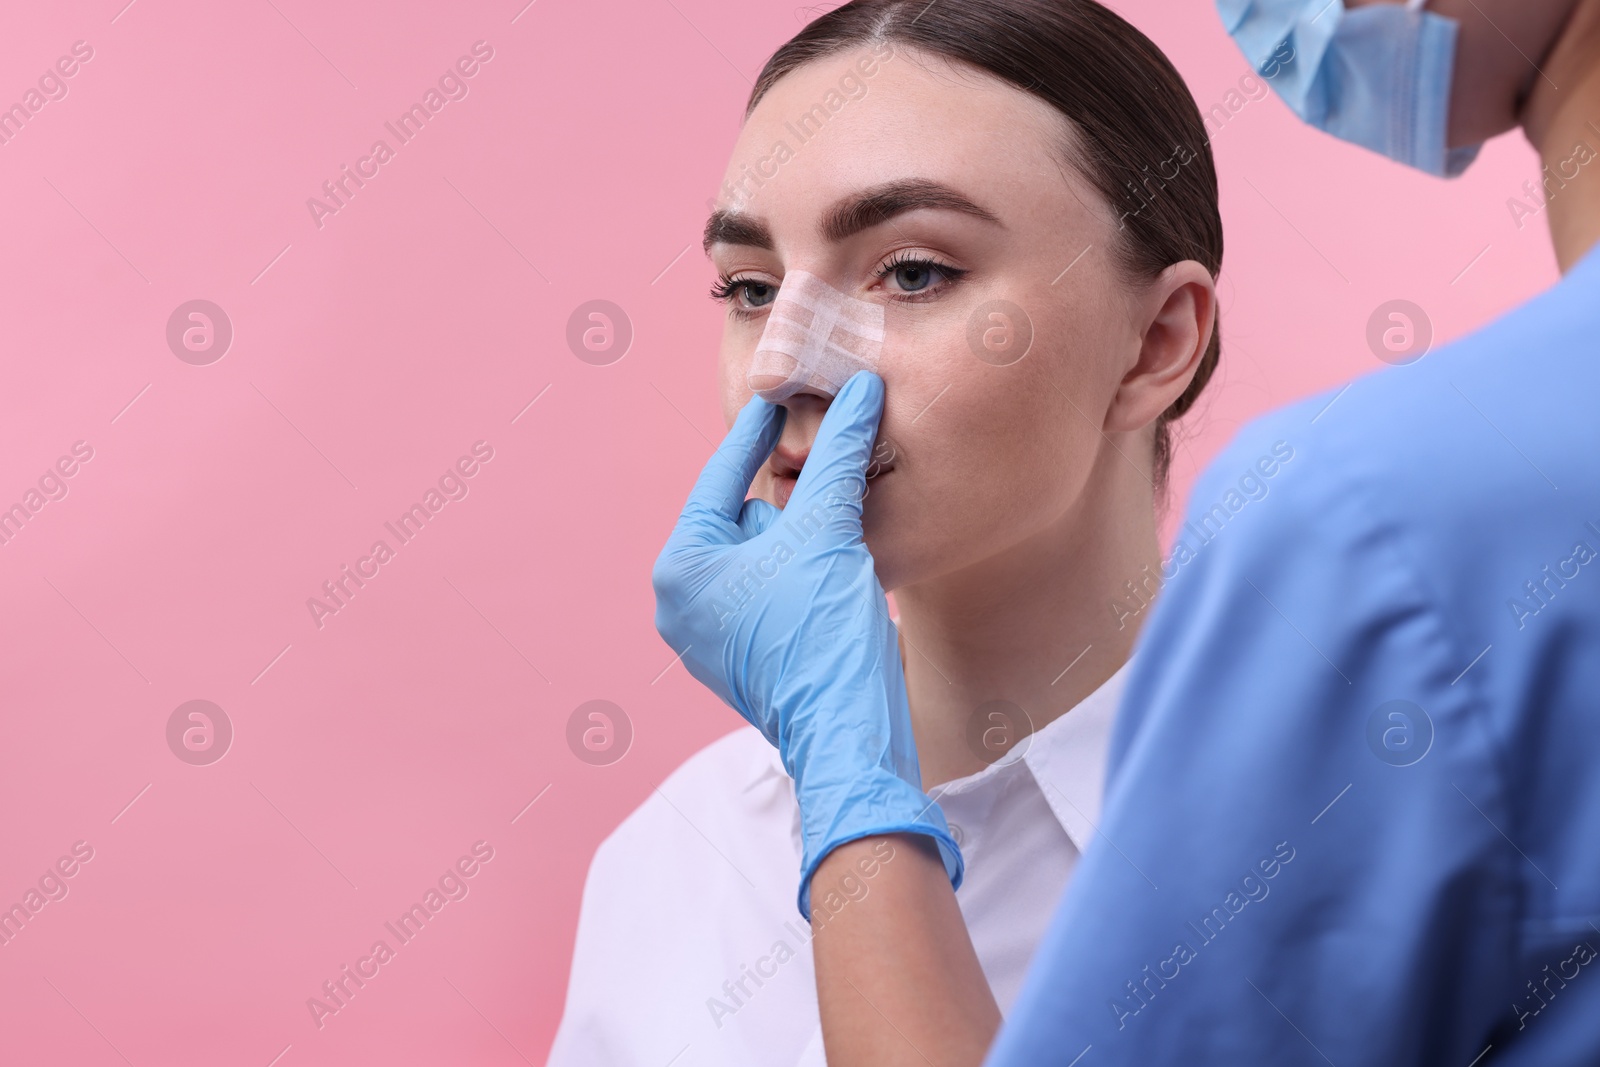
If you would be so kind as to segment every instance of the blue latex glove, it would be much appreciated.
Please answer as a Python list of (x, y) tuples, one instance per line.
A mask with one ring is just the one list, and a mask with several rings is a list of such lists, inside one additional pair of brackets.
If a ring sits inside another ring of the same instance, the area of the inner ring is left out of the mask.
[(850, 378), (829, 407), (786, 509), (744, 496), (780, 436), (786, 410), (753, 396), (702, 473), (653, 570), (657, 631), (682, 657), (688, 670), (774, 743), (794, 783), (802, 818), (803, 858), (798, 905), (810, 920), (810, 880), (822, 858), (835, 847), (864, 836), (900, 832), (925, 834), (934, 839), (953, 886), (960, 887), (964, 863), (941, 810), (922, 790), (897, 637), (860, 525), (867, 469), (883, 403), (883, 379), (864, 370)]

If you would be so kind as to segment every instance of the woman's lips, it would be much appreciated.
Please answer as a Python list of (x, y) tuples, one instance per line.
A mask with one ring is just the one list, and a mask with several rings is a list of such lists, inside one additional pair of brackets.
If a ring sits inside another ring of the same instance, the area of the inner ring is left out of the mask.
[[(786, 508), (797, 484), (799, 476), (799, 470), (784, 472), (773, 471), (774, 495), (774, 504), (781, 509)], [(869, 487), (874, 485), (882, 476), (895, 469), (891, 466), (874, 469), (875, 465), (868, 468), (869, 472), (866, 479)]]
[(798, 476), (774, 475), (774, 502), (779, 509), (786, 508), (798, 480)]

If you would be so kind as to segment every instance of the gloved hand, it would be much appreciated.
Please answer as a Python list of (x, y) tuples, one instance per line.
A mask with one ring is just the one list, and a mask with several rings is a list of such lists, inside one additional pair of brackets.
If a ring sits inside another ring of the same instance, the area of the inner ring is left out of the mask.
[(803, 859), (798, 904), (802, 915), (810, 919), (810, 881), (820, 861), (835, 847), (864, 836), (898, 832), (923, 833), (934, 839), (953, 886), (960, 887), (963, 860), (940, 809), (922, 790), (896, 631), (861, 530), (867, 467), (883, 406), (883, 379), (863, 370), (848, 380), (829, 407), (786, 509), (744, 496), (779, 438), (786, 410), (754, 396), (705, 467), (653, 569), (657, 631), (682, 657), (687, 670), (774, 742), (795, 787), (802, 818)]

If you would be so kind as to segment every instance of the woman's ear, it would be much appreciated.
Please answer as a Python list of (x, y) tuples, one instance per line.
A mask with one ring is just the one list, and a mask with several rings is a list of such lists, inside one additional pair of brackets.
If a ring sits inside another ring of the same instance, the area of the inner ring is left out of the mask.
[(1142, 328), (1138, 357), (1125, 374), (1106, 416), (1106, 432), (1133, 432), (1154, 423), (1186, 390), (1198, 369), (1212, 335), (1216, 316), (1215, 282), (1208, 270), (1197, 261), (1187, 260), (1168, 266), (1135, 302), (1136, 326)]

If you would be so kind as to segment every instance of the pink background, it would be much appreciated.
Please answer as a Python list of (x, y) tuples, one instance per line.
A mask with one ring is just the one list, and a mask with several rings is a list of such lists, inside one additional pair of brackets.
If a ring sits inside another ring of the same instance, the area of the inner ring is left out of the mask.
[[(738, 722), (685, 674), (653, 631), (649, 569), (693, 478), (723, 431), (713, 385), (720, 321), (697, 240), (759, 65), (806, 17), (796, 4), (705, 0), (427, 4), (87, 0), (10, 6), (0, 36), (0, 105), (19, 99), (79, 39), (94, 55), (0, 152), (6, 233), (0, 258), (0, 508), (18, 503), (78, 440), (94, 454), (1, 550), (0, 906), (19, 901), (78, 840), (95, 854), (0, 952), (0, 1061), (111, 1064), (541, 1063), (559, 1019), (582, 880), (596, 843), (685, 757)], [(1364, 341), (1369, 314), (1393, 297), (1417, 301), (1445, 340), (1468, 331), (1554, 280), (1542, 217), (1518, 231), (1506, 203), (1538, 166), (1519, 136), (1495, 142), (1462, 181), (1429, 180), (1305, 129), (1271, 96), (1235, 113), (1215, 137), (1227, 231), (1223, 363), (1175, 464), (1178, 501), (1194, 472), (1251, 414), (1381, 367)], [(1248, 72), (1206, 3), (1122, 0), (1119, 8), (1168, 51), (1207, 110)], [(430, 924), (319, 1030), (306, 1004), (398, 916), (479, 840), (495, 852)], [(494, 58), (336, 214), (314, 221), (305, 201), (362, 156), (392, 121), (481, 39)], [(494, 458), (335, 615), (315, 624), (305, 602), (361, 556), (477, 440)], [(593, 298), (620, 304), (636, 332), (626, 356), (604, 367), (579, 361), (565, 340), (569, 315)], [(590, 699), (615, 701), (633, 724), (632, 749), (608, 767), (582, 763), (566, 742), (568, 716)], [(235, 329), (225, 357), (204, 367), (180, 361), (166, 343), (168, 316), (193, 298), (220, 304)], [(235, 729), (225, 758), (201, 767), (177, 759), (165, 733), (174, 708), (196, 698), (219, 704)]]

